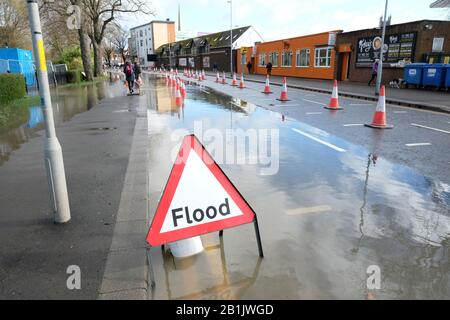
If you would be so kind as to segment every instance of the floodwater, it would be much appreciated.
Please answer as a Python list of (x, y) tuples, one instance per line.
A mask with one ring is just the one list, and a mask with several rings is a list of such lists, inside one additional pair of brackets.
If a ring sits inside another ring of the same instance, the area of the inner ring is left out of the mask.
[[(156, 248), (151, 251), (151, 262), (157, 284), (149, 297), (155, 299), (450, 299), (450, 186), (420, 175), (412, 169), (385, 160), (382, 153), (383, 131), (368, 130), (373, 136), (373, 147), (368, 150), (314, 127), (201, 87), (190, 85), (184, 107), (176, 108), (173, 89), (166, 87), (163, 79), (149, 78), (150, 87), (144, 94), (148, 105), (150, 153), (149, 173), (151, 216), (155, 211), (173, 164), (173, 156), (181, 141), (174, 138), (179, 129), (186, 129), (193, 134), (196, 120), (204, 129), (216, 129), (224, 134), (227, 129), (273, 129), (279, 132), (279, 169), (274, 175), (261, 175), (264, 164), (222, 164), (222, 168), (256, 212), (259, 222), (265, 258), (259, 259), (254, 229), (252, 224), (226, 230), (222, 240), (217, 233), (201, 236), (206, 251), (189, 259), (174, 259), (169, 252)], [(372, 281), (373, 269), (380, 272), (380, 288)], [(341, 147), (345, 152), (330, 148), (310, 137)], [(205, 146), (208, 150), (212, 141), (204, 141)], [(236, 155), (242, 159), (246, 154)]]
[[(69, 121), (76, 115), (90, 110), (102, 100), (106, 97), (113, 97), (119, 94), (122, 94), (120, 86), (114, 85), (115, 79), (108, 82), (100, 82), (93, 85), (56, 88), (51, 90), (55, 124), (57, 126), (64, 122)], [(9, 119), (7, 127), (0, 127), (0, 166), (9, 160), (13, 152), (18, 149), (25, 143), (36, 136), (44, 134), (44, 121), (42, 108), (38, 105), (21, 109), (14, 118)]]

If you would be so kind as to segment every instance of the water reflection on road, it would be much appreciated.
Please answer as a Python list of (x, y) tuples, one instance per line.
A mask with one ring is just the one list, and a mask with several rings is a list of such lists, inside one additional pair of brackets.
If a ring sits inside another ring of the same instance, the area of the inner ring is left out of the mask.
[[(171, 135), (176, 129), (185, 128), (192, 132), (194, 128), (194, 121), (201, 121), (204, 129), (278, 129), (280, 133), (280, 171), (274, 176), (261, 176), (259, 165), (222, 165), (223, 169), (243, 194), (258, 214), (266, 258), (261, 261), (258, 256), (253, 227), (249, 225), (227, 230), (223, 242), (216, 233), (202, 237), (206, 251), (198, 256), (185, 260), (178, 260), (155, 249), (152, 255), (157, 285), (150, 298), (158, 299), (366, 299), (369, 293), (377, 299), (450, 299), (450, 185), (422, 176), (410, 168), (386, 161), (383, 157), (383, 134), (378, 131), (367, 130), (373, 139), (373, 146), (368, 150), (309, 125), (197, 86), (188, 86), (188, 97), (183, 108), (174, 106), (174, 92), (161, 80), (151, 79), (145, 98), (149, 108), (150, 168), (150, 190), (151, 214), (155, 210), (173, 163), (171, 156), (179, 141), (171, 141)], [(367, 269), (373, 265), (380, 266), (382, 281), (381, 290), (367, 290)], [(293, 128), (347, 150), (341, 153), (296, 133)]]
[[(52, 99), (55, 123), (57, 126), (64, 122), (69, 121), (77, 114), (88, 111), (105, 98), (112, 97), (122, 93), (120, 85), (115, 78), (112, 82), (100, 82), (92, 85), (82, 86), (65, 87), (57, 88), (52, 90)], [(17, 119), (10, 119), (10, 122), (18, 124), (14, 127), (0, 128), (0, 166), (10, 159), (11, 154), (22, 145), (34, 137), (43, 134), (44, 125), (43, 113), (40, 106), (32, 106), (17, 115)]]

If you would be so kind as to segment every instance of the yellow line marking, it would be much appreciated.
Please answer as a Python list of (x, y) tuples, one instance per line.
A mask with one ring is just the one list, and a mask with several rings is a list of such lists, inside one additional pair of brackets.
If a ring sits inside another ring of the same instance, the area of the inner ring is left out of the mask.
[(328, 206), (324, 205), (326, 206), (308, 207), (310, 208), (302, 208), (287, 210), (284, 212), (289, 216), (293, 216), (309, 214), (318, 213), (328, 212), (332, 210), (332, 207)]

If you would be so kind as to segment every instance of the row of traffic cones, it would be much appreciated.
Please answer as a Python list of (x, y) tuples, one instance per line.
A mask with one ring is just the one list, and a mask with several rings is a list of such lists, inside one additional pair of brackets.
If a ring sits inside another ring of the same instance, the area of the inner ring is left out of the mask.
[(177, 72), (177, 71), (170, 70), (172, 71), (170, 72), (166, 72), (165, 76), (166, 80), (166, 84), (167, 86), (175, 88), (176, 95), (175, 96), (175, 102), (177, 107), (182, 107), (187, 94), (186, 91), (186, 86), (184, 81), (178, 77)]
[[(386, 105), (385, 86), (382, 86), (380, 92), (379, 99), (372, 123), (364, 125), (365, 126), (378, 129), (393, 129), (392, 125), (387, 124), (386, 109)], [(336, 111), (343, 110), (339, 102), (339, 93), (337, 80), (334, 80), (332, 95), (328, 106), (324, 107), (326, 109)], [(287, 78), (283, 77), (283, 88), (278, 101), (285, 102), (290, 101), (288, 97)], [(188, 70), (186, 69), (184, 74), (188, 77), (192, 78), (196, 78), (200, 81), (205, 80), (205, 74), (204, 70), (200, 72), (193, 73), (193, 70)], [(263, 93), (267, 95), (272, 93), (270, 86), (270, 79), (268, 74), (267, 76)], [(221, 77), (218, 71), (216, 77), (215, 83), (219, 83), (226, 84), (226, 75), (224, 71)], [(246, 88), (243, 75), (241, 75), (239, 86), (240, 90)], [(234, 72), (231, 85), (236, 88), (238, 85), (236, 75)]]

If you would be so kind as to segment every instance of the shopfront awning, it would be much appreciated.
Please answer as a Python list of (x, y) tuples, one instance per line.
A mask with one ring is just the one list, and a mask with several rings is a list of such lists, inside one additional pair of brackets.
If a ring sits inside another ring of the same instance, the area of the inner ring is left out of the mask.
[(430, 8), (450, 8), (450, 0), (440, 0), (433, 2), (430, 6)]

